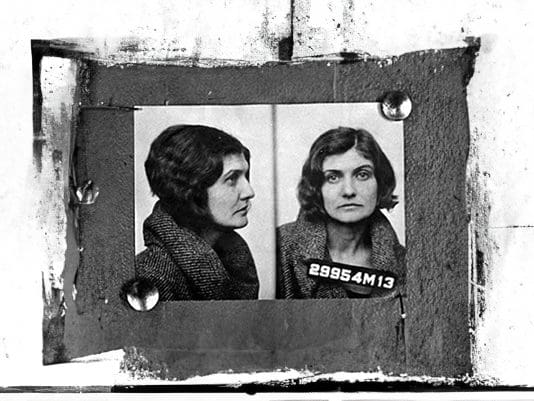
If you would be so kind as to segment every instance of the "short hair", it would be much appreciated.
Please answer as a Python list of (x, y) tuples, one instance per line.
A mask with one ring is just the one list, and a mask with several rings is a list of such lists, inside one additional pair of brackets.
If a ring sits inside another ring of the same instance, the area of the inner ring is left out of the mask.
[(298, 187), (298, 197), (302, 210), (308, 217), (318, 219), (328, 216), (324, 208), (321, 189), (324, 182), (324, 174), (321, 168), (326, 157), (344, 153), (354, 147), (364, 157), (372, 161), (374, 165), (374, 170), (378, 185), (377, 198), (377, 208), (391, 209), (398, 203), (397, 196), (393, 194), (396, 184), (395, 175), (390, 162), (372, 135), (364, 129), (356, 129), (345, 127), (340, 127), (326, 131), (317, 138), (311, 147), (308, 157), (303, 166), (301, 178)]
[(242, 154), (248, 163), (250, 163), (250, 152), (238, 139), (221, 130), (211, 127), (199, 125), (173, 125), (164, 130), (152, 143), (145, 165), (145, 170), (152, 193), (159, 198), (164, 209), (179, 223), (195, 228), (200, 227), (211, 222), (211, 216), (208, 209), (207, 189), (214, 184), (223, 172), (223, 160), (225, 156), (236, 154)]

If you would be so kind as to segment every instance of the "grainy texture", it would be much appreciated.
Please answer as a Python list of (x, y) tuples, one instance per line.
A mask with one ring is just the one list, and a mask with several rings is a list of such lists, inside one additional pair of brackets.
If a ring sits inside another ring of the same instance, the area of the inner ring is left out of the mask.
[(111, 98), (114, 104), (129, 106), (138, 105), (217, 104), (268, 103), (327, 102), (333, 101), (334, 85), (334, 71), (333, 64), (321, 63), (315, 67), (303, 64), (288, 64), (268, 63), (261, 67), (233, 67), (199, 68), (172, 66), (132, 65), (107, 67), (93, 63), (94, 71), (92, 82), (93, 104), (100, 102), (107, 104)]
[[(115, 349), (121, 346), (121, 341), (113, 341), (114, 329), (109, 320), (113, 320), (122, 313), (119, 295), (120, 286), (134, 275), (134, 256), (132, 251), (134, 242), (134, 234), (132, 229), (134, 221), (133, 176), (133, 123), (131, 114), (113, 110), (99, 111), (85, 109), (81, 111), (80, 124), (77, 134), (77, 152), (76, 169), (79, 182), (91, 179), (100, 188), (100, 194), (94, 205), (80, 205), (80, 245), (83, 249), (74, 282), (77, 292), (75, 304), (68, 305), (65, 327), (65, 343), (67, 355), (73, 357), (72, 349), (92, 349), (85, 354), (106, 350)], [(79, 327), (81, 321), (90, 322), (91, 330), (72, 331), (72, 327)]]
[(405, 123), (408, 274), (408, 315), (405, 338), (398, 300), (304, 301), (167, 303), (144, 315), (130, 311), (118, 299), (119, 286), (133, 274), (133, 126), (132, 111), (85, 110), (82, 115), (78, 168), (81, 176), (94, 179), (102, 191), (96, 204), (82, 208), (82, 242), (84, 249), (78, 277), (77, 311), (69, 309), (66, 342), (70, 356), (99, 352), (122, 346), (135, 346), (158, 366), (164, 363), (170, 376), (184, 377), (229, 369), (241, 371), (312, 367), (323, 372), (372, 370), (381, 367), (384, 371), (400, 373), (406, 371), (442, 375), (458, 375), (471, 371), (467, 313), (468, 309), (467, 226), (465, 195), (465, 173), (469, 134), (465, 104), (465, 88), (473, 57), (463, 49), (406, 54), (392, 64), (376, 60), (349, 62), (320, 62), (292, 65), (268, 65), (261, 67), (230, 67), (209, 69), (163, 66), (91, 66), (89, 101), (96, 106), (101, 102), (119, 105), (216, 103), (220, 104), (355, 101), (377, 101), (387, 90), (405, 89), (414, 100), (414, 113)]
[(80, 266), (77, 273), (76, 286), (78, 294), (76, 300), (78, 312), (82, 312), (100, 302), (115, 301), (119, 294), (114, 290), (123, 280), (133, 276), (133, 256), (131, 252), (122, 252), (123, 249), (132, 249), (133, 239), (133, 220), (134, 200), (132, 195), (133, 153), (133, 127), (130, 114), (112, 110), (97, 111), (93, 110), (83, 110), (78, 134), (77, 153), (77, 175), (79, 184), (89, 179), (99, 187), (99, 196), (94, 204), (80, 206), (80, 244), (83, 249), (80, 256)]
[[(376, 370), (379, 365), (386, 372), (399, 372), (404, 370), (404, 345), (402, 335), (397, 333), (400, 322), (398, 303), (396, 299), (368, 300), (357, 302), (343, 300), (269, 301), (250, 302), (238, 301), (180, 304), (161, 304), (151, 314), (138, 314), (130, 330), (144, 335), (126, 339), (126, 345), (136, 345), (137, 356), (142, 355), (142, 360), (166, 367), (159, 377), (181, 379), (193, 376), (231, 370), (235, 372), (267, 371), (290, 368), (321, 372), (332, 371), (361, 371)], [(169, 324), (169, 322), (188, 322), (182, 325)], [(134, 365), (126, 354), (127, 365)]]

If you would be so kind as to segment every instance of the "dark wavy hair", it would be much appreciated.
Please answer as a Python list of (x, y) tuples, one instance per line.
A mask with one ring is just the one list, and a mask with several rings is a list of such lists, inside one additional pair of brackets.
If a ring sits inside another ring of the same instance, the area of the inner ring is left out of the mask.
[(397, 196), (393, 194), (396, 184), (395, 175), (390, 162), (372, 135), (365, 130), (342, 127), (327, 131), (317, 138), (311, 147), (308, 157), (303, 166), (301, 178), (298, 187), (298, 197), (302, 210), (308, 217), (318, 219), (327, 217), (322, 198), (321, 189), (324, 182), (324, 174), (321, 168), (326, 157), (344, 153), (354, 147), (364, 157), (372, 161), (374, 165), (374, 170), (378, 185), (377, 208), (391, 209), (398, 203)]
[(239, 140), (223, 131), (212, 127), (197, 125), (175, 125), (167, 128), (152, 142), (148, 156), (145, 162), (145, 170), (152, 193), (159, 198), (162, 206), (178, 223), (194, 228), (198, 228), (211, 223), (211, 219), (207, 205), (207, 189), (214, 184), (223, 172), (223, 160), (225, 156), (241, 153), (250, 165), (250, 152)]

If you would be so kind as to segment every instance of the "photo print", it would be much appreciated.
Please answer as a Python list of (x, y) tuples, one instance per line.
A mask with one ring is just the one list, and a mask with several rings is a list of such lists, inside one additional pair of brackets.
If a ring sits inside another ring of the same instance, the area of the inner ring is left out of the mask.
[(383, 118), (378, 103), (318, 103), (314, 104), (264, 105), (144, 106), (134, 112), (135, 142), (135, 232), (136, 276), (153, 281), (161, 301), (317, 298), (350, 298), (388, 296), (398, 291), (405, 275), (404, 256), (404, 172), (403, 123)]
[(403, 124), (384, 118), (377, 103), (332, 103), (326, 104), (276, 105), (277, 225), (278, 229), (277, 264), (277, 298), (353, 298), (383, 296), (398, 293), (405, 274), (404, 171)]
[[(188, 106), (144, 107), (135, 113), (135, 239), (136, 248), (138, 273), (153, 280), (160, 293), (161, 300), (272, 299), (275, 293), (275, 208), (273, 188), (273, 135), (271, 106)], [(173, 219), (164, 209), (160, 198), (154, 196), (147, 179), (145, 165), (152, 143), (167, 129), (171, 129), (154, 160), (163, 160), (168, 154), (167, 166), (157, 168), (162, 171), (169, 168), (168, 177), (162, 178), (174, 183), (176, 191), (190, 191), (189, 199), (176, 197), (167, 203), (181, 204)], [(152, 241), (143, 253), (146, 240)], [(209, 235), (219, 236), (214, 242)], [(224, 216), (230, 216), (230, 221), (224, 221)], [(223, 215), (218, 221), (217, 214)]]

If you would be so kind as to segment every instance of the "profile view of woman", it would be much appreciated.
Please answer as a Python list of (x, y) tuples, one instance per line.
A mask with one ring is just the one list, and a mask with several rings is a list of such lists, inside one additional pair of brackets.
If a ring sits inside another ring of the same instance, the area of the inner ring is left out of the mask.
[[(346, 281), (326, 279), (310, 275), (310, 259), (333, 263), (389, 272), (397, 275), (397, 284), (403, 283), (405, 275), (405, 249), (399, 242), (395, 231), (380, 209), (391, 209), (397, 204), (396, 197), (393, 193), (396, 185), (395, 176), (391, 164), (372, 135), (365, 130), (340, 127), (325, 132), (315, 140), (303, 167), (298, 189), (300, 211), (296, 221), (280, 226), (277, 234), (277, 298), (351, 298), (380, 296), (389, 293), (382, 288), (361, 285), (361, 280), (351, 280), (347, 272)], [(326, 273), (326, 278), (339, 278), (339, 271), (334, 274)]]
[(144, 166), (152, 193), (159, 198), (151, 214), (144, 222), (143, 233), (146, 249), (136, 256), (136, 277), (150, 280), (158, 290), (161, 301), (190, 300), (258, 299), (259, 287), (258, 278), (254, 261), (248, 246), (242, 237), (234, 231), (247, 225), (249, 212), (254, 192), (249, 182), (250, 151), (236, 138), (218, 129), (199, 125), (177, 125), (166, 128), (153, 142)]

